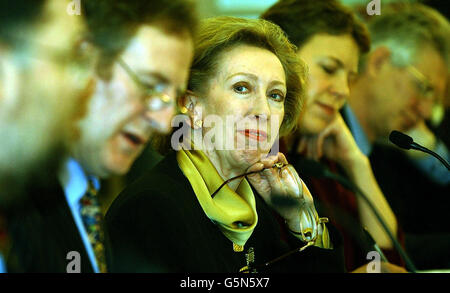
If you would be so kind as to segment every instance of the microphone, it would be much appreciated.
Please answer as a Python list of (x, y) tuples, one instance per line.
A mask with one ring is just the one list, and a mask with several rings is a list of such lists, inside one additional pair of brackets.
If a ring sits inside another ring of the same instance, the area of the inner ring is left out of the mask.
[(391, 132), (389, 136), (389, 140), (396, 145), (401, 148), (408, 150), (412, 148), (413, 140), (411, 137), (405, 134), (395, 130)]
[(298, 158), (294, 164), (303, 174), (319, 178), (325, 178), (332, 179), (338, 181), (342, 185), (360, 197), (366, 202), (385, 231), (392, 242), (394, 246), (401, 256), (405, 262), (406, 266), (410, 272), (416, 272), (416, 269), (410, 258), (400, 245), (396, 238), (389, 229), (387, 225), (366, 195), (359, 187), (344, 177), (335, 173), (331, 172), (327, 167), (320, 163), (312, 160), (303, 158)]
[(403, 149), (409, 150), (412, 149), (421, 151), (431, 155), (438, 159), (450, 172), (450, 167), (449, 163), (436, 153), (414, 142), (412, 138), (409, 136), (401, 132), (395, 130), (390, 133), (389, 138), (390, 141), (397, 146)]

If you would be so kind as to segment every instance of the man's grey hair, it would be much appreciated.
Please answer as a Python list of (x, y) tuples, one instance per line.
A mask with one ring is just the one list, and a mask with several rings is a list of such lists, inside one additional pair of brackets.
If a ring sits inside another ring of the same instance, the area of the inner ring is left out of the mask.
[[(450, 34), (450, 25), (447, 19), (434, 9), (419, 3), (407, 4), (403, 3), (388, 6), (384, 8), (381, 16), (374, 17), (369, 21), (368, 25), (372, 40), (372, 51), (382, 46), (387, 47), (391, 53), (391, 61), (393, 65), (401, 67), (406, 66), (413, 63), (417, 53), (426, 46), (430, 46), (436, 50), (443, 58), (449, 68)], [(364, 70), (365, 57), (361, 62), (361, 70)]]

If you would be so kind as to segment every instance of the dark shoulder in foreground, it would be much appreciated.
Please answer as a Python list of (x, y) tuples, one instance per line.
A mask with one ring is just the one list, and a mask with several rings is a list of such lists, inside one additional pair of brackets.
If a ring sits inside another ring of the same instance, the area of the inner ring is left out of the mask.
[[(145, 173), (121, 192), (109, 209), (105, 218), (105, 235), (107, 239), (107, 259), (109, 269), (114, 272), (158, 272), (171, 271), (171, 265), (176, 259), (176, 249), (170, 245), (180, 244), (186, 230), (183, 226), (187, 220), (192, 218), (191, 214), (199, 214), (199, 206), (196, 198), (188, 195), (192, 193), (189, 182), (184, 176), (177, 163), (175, 153), (171, 153), (166, 157), (151, 170)], [(167, 260), (167, 255), (172, 255), (171, 260)], [(162, 267), (158, 263), (168, 267)], [(147, 262), (151, 260), (151, 264)]]

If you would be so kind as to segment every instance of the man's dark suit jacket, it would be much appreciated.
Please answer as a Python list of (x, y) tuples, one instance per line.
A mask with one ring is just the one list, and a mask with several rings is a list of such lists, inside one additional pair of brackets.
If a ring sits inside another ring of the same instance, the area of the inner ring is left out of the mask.
[[(386, 142), (388, 145), (375, 144), (369, 158), (374, 174), (379, 185), (392, 209), (405, 236), (405, 245), (406, 249), (417, 268), (423, 270), (427, 269), (450, 268), (450, 227), (447, 214), (450, 209), (450, 184), (442, 186), (433, 182), (415, 166), (407, 156), (400, 150)], [(345, 114), (341, 111), (343, 118), (347, 121)]]
[(94, 271), (92, 267), (70, 209), (67, 203), (65, 194), (56, 177), (44, 184), (40, 182), (35, 185), (29, 193), (30, 197), (26, 205), (19, 210), (14, 211), (9, 218), (8, 230), (12, 241), (12, 245), (7, 262), (7, 268), (8, 272), (46, 272), (67, 273), (67, 265), (73, 260), (67, 258), (67, 254), (71, 251), (77, 251), (80, 255), (81, 273), (90, 273)]
[(437, 184), (432, 181), (413, 165), (403, 152), (390, 147), (376, 145), (373, 150), (370, 159), (375, 176), (380, 186), (396, 216), (399, 224), (405, 232), (405, 246), (416, 266), (420, 269), (427, 269), (450, 268), (450, 226), (448, 216), (450, 208), (450, 184), (444, 186)]
[[(305, 244), (288, 233), (284, 234), (280, 229), (280, 225), (272, 211), (260, 197), (255, 194), (258, 217), (258, 223), (243, 252), (234, 252), (231, 241), (226, 238), (219, 229), (204, 213), (187, 179), (179, 168), (175, 153), (171, 153), (154, 168), (125, 189), (112, 204), (106, 217), (106, 226), (110, 239), (111, 249), (107, 254), (109, 267), (114, 272), (237, 272), (246, 265), (245, 254), (250, 247), (254, 248), (256, 266), (262, 264), (282, 255), (290, 250), (301, 247)], [(331, 251), (311, 246), (302, 252), (298, 252), (283, 261), (269, 267), (266, 271), (287, 272), (341, 272), (345, 271), (341, 239), (330, 225), (330, 235), (335, 248)], [(286, 240), (282, 240), (283, 234)]]

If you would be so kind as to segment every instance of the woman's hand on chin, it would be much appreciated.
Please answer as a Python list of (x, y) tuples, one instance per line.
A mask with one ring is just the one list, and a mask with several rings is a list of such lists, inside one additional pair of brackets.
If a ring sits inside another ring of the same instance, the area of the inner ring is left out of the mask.
[(248, 172), (262, 171), (247, 176), (250, 183), (264, 200), (270, 206), (285, 219), (289, 226), (291, 222), (298, 232), (300, 218), (299, 210), (304, 202), (313, 202), (311, 195), (295, 171), (291, 165), (289, 168), (285, 167), (281, 169), (273, 166), (278, 163), (288, 165), (286, 158), (281, 152), (275, 156), (271, 156), (264, 158), (260, 161), (249, 167)]
[(335, 120), (322, 131), (316, 135), (302, 137), (299, 144), (298, 151), (300, 153), (304, 152), (306, 157), (319, 161), (318, 160), (322, 157), (335, 161), (345, 169), (351, 169), (356, 164), (366, 159), (366, 156), (361, 152), (354, 139), (351, 133), (340, 114), (338, 114)]

